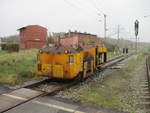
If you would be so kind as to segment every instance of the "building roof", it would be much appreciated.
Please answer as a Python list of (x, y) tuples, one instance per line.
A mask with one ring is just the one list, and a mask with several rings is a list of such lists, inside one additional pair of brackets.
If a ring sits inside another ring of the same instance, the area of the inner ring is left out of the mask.
[(73, 32), (69, 32), (64, 35), (70, 35), (68, 34), (75, 35), (87, 35), (94, 36), (98, 36), (93, 34), (88, 33), (84, 32), (86, 33), (76, 32), (77, 31)]
[(47, 30), (48, 29), (39, 25), (27, 25), (29, 26), (25, 26), (18, 29), (16, 30), (20, 31), (27, 28), (27, 27), (34, 26), (41, 27)]

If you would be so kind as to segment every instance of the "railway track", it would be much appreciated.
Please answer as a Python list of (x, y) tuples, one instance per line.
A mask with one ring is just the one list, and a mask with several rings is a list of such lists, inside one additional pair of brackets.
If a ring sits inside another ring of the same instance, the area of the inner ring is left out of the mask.
[[(44, 81), (43, 80), (42, 84), (39, 83), (35, 85), (36, 84), (29, 86), (24, 87), (26, 88), (20, 88), (11, 92), (11, 93), (2, 94), (1, 96), (3, 97), (5, 96), (5, 98), (10, 97), (10, 98), (20, 100), (19, 102), (14, 101), (12, 106), (8, 104), (7, 106), (7, 102), (3, 109), (0, 108), (0, 113), (3, 113), (18, 106), (33, 100), (39, 97), (46, 96), (52, 96), (56, 94), (60, 91), (62, 91), (75, 85), (80, 81), (75, 81), (67, 83), (62, 84), (56, 83), (54, 85), (53, 79), (51, 82), (50, 79), (48, 84), (46, 80), (45, 84)], [(46, 84), (49, 88), (47, 89), (49, 89), (51, 90), (47, 90), (43, 89), (43, 86), (41, 85), (43, 85)], [(52, 88), (50, 89), (50, 86)], [(5, 100), (4, 98), (3, 100)], [(1, 108), (1, 104), (0, 106)], [(1, 100), (1, 97), (0, 98)]]
[(143, 79), (141, 79), (141, 91), (142, 89), (141, 93), (142, 91), (141, 96), (141, 101), (139, 105), (139, 108), (143, 111), (145, 112), (143, 113), (150, 113), (150, 56), (146, 58), (146, 76), (143, 77)]
[[(37, 97), (48, 96), (52, 96), (57, 94), (58, 92), (63, 91), (67, 89), (72, 87), (73, 86), (78, 84), (81, 80), (76, 80), (63, 83), (64, 82), (58, 83), (51, 79), (45, 79), (45, 80), (30, 84), (23, 87), (20, 87), (11, 92), (2, 94), (0, 95), (0, 99), (4, 101), (5, 102), (1, 102), (0, 105), (0, 112), (3, 113), (7, 111), (23, 104), (30, 101), (34, 101), (34, 99), (39, 98)], [(124, 56), (120, 56), (110, 60), (104, 65), (102, 66), (101, 70), (107, 69), (107, 68), (117, 64), (118, 63), (124, 60), (130, 56), (132, 55), (126, 55)], [(11, 103), (7, 102), (8, 100), (10, 101), (11, 99)], [(47, 90), (47, 86), (48, 88), (50, 90)]]
[(1, 93), (0, 94), (0, 95), (11, 92), (15, 90), (19, 90), (19, 89), (28, 87), (37, 86), (44, 83), (47, 83), (51, 80), (48, 78), (42, 78), (44, 79), (37, 80), (26, 82), (22, 85), (19, 85), (11, 87), (6, 87), (8, 90)]

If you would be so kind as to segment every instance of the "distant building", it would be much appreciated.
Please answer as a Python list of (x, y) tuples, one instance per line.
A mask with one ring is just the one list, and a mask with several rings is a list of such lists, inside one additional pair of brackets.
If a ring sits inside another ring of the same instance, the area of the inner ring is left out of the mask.
[(84, 45), (82, 46), (87, 45), (97, 45), (102, 44), (100, 39), (96, 37), (98, 36), (90, 34), (85, 33), (75, 32), (71, 32), (67, 33), (63, 38), (62, 36), (59, 40), (59, 45), (66, 46), (80, 45)]
[(11, 42), (7, 39), (9, 38), (2, 37), (4, 38), (0, 38), (0, 44), (5, 44)]
[(4, 44), (9, 43), (14, 43), (18, 44), (19, 42), (19, 36), (17, 35), (10, 35), (12, 36), (2, 37), (0, 39), (0, 43)]
[(42, 48), (45, 44), (46, 46), (47, 38), (47, 29), (41, 26), (37, 25), (28, 25), (30, 26), (23, 27), (17, 30), (21, 31), (20, 32), (19, 36), (20, 38), (20, 44), (21, 48), (27, 48), (25, 49), (36, 48)]

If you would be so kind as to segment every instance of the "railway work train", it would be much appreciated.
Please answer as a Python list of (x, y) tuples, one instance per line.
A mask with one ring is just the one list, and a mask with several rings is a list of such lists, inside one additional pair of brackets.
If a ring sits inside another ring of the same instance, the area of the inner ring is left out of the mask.
[(75, 32), (74, 32), (66, 34), (63, 38), (59, 38), (59, 46), (50, 47), (46, 47), (39, 50), (38, 55), (37, 71), (37, 75), (41, 76), (45, 76), (53, 78), (66, 79), (71, 79), (75, 78), (79, 76), (82, 78), (85, 78), (93, 73), (94, 69), (98, 68), (99, 67), (106, 62), (107, 62), (107, 49), (101, 40), (95, 35), (88, 34)]

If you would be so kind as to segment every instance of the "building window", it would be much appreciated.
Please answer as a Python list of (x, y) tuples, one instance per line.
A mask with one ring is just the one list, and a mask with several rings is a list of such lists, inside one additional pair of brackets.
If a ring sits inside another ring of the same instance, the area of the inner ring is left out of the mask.
[(75, 56), (71, 55), (69, 57), (69, 64), (73, 64), (74, 62), (74, 57)]

